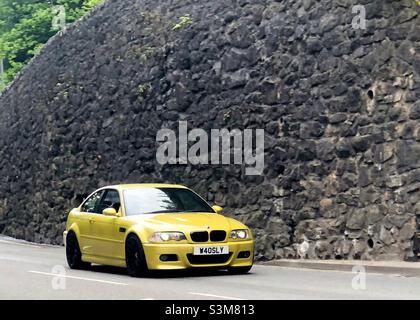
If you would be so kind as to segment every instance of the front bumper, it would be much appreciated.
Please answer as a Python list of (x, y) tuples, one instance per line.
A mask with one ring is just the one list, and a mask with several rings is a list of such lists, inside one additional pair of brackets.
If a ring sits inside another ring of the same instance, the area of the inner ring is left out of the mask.
[[(212, 243), (192, 244), (188, 243), (180, 244), (143, 244), (143, 248), (145, 253), (148, 268), (152, 270), (169, 270), (193, 268), (226, 267), (244, 267), (253, 265), (254, 249), (253, 240), (248, 240), (246, 241), (239, 241), (223, 243)], [(226, 257), (198, 256), (194, 257), (207, 257), (198, 259), (190, 256), (194, 253), (194, 247), (213, 246), (225, 246), (226, 244), (229, 248), (229, 256), (223, 255)], [(161, 255), (174, 255), (175, 253), (177, 257), (177, 261), (161, 261)], [(238, 258), (238, 254), (244, 251), (249, 251), (250, 253), (249, 257), (245, 258)]]

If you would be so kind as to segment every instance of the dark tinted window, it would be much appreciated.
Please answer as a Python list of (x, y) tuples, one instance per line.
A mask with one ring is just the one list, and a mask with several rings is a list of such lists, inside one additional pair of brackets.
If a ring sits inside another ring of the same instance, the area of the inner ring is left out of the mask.
[(98, 212), (96, 213), (102, 213), (103, 210), (107, 208), (112, 208), (112, 207), (118, 212), (120, 208), (120, 198), (117, 190), (106, 190), (105, 193), (97, 206), (97, 209), (94, 210)]
[(135, 215), (151, 213), (180, 212), (209, 212), (214, 213), (211, 207), (203, 200), (193, 192), (187, 189), (169, 188), (140, 188), (138, 189), (130, 189), (124, 190), (124, 196), (126, 215)]
[(86, 201), (83, 205), (81, 209), (82, 212), (99, 213), (96, 209), (97, 209), (97, 205), (99, 202), (102, 196), (104, 191), (102, 190), (95, 193), (89, 198)]

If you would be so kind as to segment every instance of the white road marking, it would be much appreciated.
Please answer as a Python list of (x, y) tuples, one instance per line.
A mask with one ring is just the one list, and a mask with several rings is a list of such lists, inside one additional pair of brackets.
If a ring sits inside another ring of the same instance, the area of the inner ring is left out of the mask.
[(226, 299), (231, 300), (245, 300), (245, 299), (234, 297), (232, 297), (217, 295), (205, 293), (203, 293), (189, 292), (189, 294), (202, 296), (211, 297)]
[(58, 274), (52, 273), (43, 272), (37, 271), (29, 271), (27, 272), (37, 274), (50, 276), (57, 277), (61, 277), (73, 279), (89, 281), (104, 283), (109, 284), (117, 285), (128, 286), (129, 284), (111, 281), (102, 280), (98, 279), (87, 278), (81, 277), (71, 276)]

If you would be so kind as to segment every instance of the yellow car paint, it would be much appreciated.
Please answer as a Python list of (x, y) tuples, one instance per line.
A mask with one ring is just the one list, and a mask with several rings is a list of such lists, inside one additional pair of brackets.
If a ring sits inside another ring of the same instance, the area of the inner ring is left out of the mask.
[[(104, 214), (82, 212), (82, 207), (86, 200), (77, 208), (72, 209), (69, 213), (64, 234), (64, 245), (69, 232), (75, 232), (80, 249), (82, 261), (107, 265), (126, 267), (125, 244), (128, 235), (135, 234), (140, 240), (145, 254), (148, 270), (163, 270), (208, 267), (243, 267), (252, 266), (254, 253), (254, 242), (251, 231), (242, 223), (234, 219), (226, 217), (216, 212), (221, 212), (222, 208), (217, 206), (213, 207), (214, 213), (206, 212), (200, 213), (170, 213), (142, 214), (130, 216), (126, 216), (125, 211), (124, 190), (130, 189), (153, 188), (170, 188), (189, 189), (184, 186), (169, 184), (125, 184), (105, 187), (95, 191), (87, 199), (102, 190), (114, 190), (118, 192), (121, 202), (118, 212), (113, 216), (113, 210), (109, 210)], [(225, 246), (229, 248), (230, 255), (228, 260), (221, 263), (202, 263), (196, 264), (188, 259), (188, 255), (192, 255), (196, 246), (202, 247), (207, 246)], [(195, 242), (191, 239), (190, 232), (224, 230), (227, 235), (224, 241), (212, 242)], [(154, 243), (150, 239), (152, 233), (159, 232), (183, 232), (187, 240), (159, 242)], [(245, 240), (233, 239), (229, 238), (230, 231), (244, 228), (249, 234), (249, 238)], [(177, 254), (178, 261), (160, 261), (161, 254)], [(251, 256), (244, 258), (238, 258), (238, 254), (243, 251), (249, 251)]]

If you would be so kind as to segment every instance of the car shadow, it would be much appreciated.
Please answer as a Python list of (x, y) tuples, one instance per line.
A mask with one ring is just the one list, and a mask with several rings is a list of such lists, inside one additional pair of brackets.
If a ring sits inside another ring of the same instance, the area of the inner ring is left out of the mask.
[[(198, 269), (174, 270), (157, 270), (149, 271), (146, 275), (140, 278), (153, 278), (157, 279), (168, 278), (175, 278), (198, 277), (221, 276), (226, 276), (231, 275), (225, 270), (210, 268), (202, 268)], [(92, 265), (88, 270), (95, 272), (129, 276), (127, 272), (126, 268), (115, 267), (111, 266), (99, 265)]]

